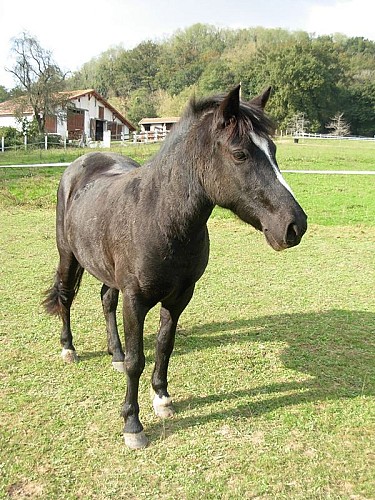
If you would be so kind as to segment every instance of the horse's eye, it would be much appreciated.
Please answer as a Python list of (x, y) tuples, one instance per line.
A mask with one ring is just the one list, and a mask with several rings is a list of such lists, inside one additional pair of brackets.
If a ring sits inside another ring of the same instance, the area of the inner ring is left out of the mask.
[(240, 151), (234, 151), (233, 154), (234, 159), (239, 162), (243, 162), (247, 160), (247, 153), (244, 151)]

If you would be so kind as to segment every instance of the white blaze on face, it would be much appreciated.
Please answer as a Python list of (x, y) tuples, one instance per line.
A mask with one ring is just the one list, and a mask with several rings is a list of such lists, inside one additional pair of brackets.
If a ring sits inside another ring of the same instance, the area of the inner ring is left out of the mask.
[(250, 136), (254, 144), (265, 154), (269, 161), (275, 173), (278, 180), (291, 194), (294, 198), (294, 195), (290, 187), (285, 180), (282, 175), (278, 167), (274, 161), (271, 155), (267, 139), (258, 135), (254, 132), (250, 132)]

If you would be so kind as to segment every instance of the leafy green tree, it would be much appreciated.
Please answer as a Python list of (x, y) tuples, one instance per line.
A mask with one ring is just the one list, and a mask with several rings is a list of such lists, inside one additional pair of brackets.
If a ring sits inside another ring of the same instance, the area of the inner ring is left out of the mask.
[(197, 85), (192, 85), (194, 86), (186, 87), (179, 95), (171, 95), (165, 91), (160, 91), (157, 95), (158, 106), (157, 107), (157, 116), (172, 117), (181, 116), (188, 103), (194, 96), (198, 96), (199, 94)]
[(151, 94), (147, 88), (141, 88), (132, 92), (129, 98), (127, 106), (127, 118), (136, 126), (141, 119), (147, 117), (155, 117), (157, 116), (154, 96)]
[(160, 49), (159, 45), (151, 41), (146, 41), (129, 51), (123, 51), (120, 55), (117, 64), (118, 69), (125, 81), (126, 89), (122, 89), (121, 82), (116, 82), (116, 92), (119, 93), (126, 91), (130, 92), (142, 88), (148, 89), (150, 92), (154, 92), (157, 87), (155, 81), (156, 76), (158, 72), (158, 61), (160, 53)]
[(121, 47), (114, 47), (104, 52), (98, 57), (93, 59), (87, 63), (70, 79), (69, 83), (72, 87), (79, 88), (94, 88), (105, 97), (120, 97), (126, 100), (132, 92), (141, 88), (146, 88), (151, 92), (156, 90), (155, 80), (158, 69), (159, 45), (150, 41), (144, 41), (132, 50), (126, 50)]
[(220, 57), (225, 47), (225, 43), (221, 35), (221, 31), (211, 25), (196, 24), (185, 30), (177, 32), (164, 46), (160, 56), (159, 63), (160, 70), (158, 74), (157, 82), (160, 87), (172, 94), (179, 94), (184, 88), (196, 84), (208, 63)]
[(329, 117), (335, 110), (338, 93), (338, 84), (343, 76), (337, 52), (335, 52), (333, 43), (320, 39), (299, 43), (293, 43), (283, 47), (270, 49), (257, 53), (253, 61), (253, 85), (259, 90), (267, 82), (273, 86), (274, 92), (269, 109), (281, 126), (286, 126), (291, 117), (298, 112), (304, 112), (311, 123), (317, 123), (323, 128)]
[(0, 85), (0, 102), (3, 102), (9, 99), (10, 99), (11, 95), (10, 93), (4, 86)]
[(67, 84), (71, 89), (86, 89), (93, 88), (105, 97), (109, 97), (114, 82), (120, 77), (120, 73), (118, 69), (118, 60), (123, 49), (120, 47), (113, 47), (104, 52), (99, 56), (92, 59), (83, 65), (81, 69), (75, 73), (68, 79)]
[(231, 69), (228, 63), (220, 59), (212, 62), (206, 67), (199, 80), (198, 84), (200, 93), (205, 94), (215, 94), (222, 93), (229, 90), (239, 83), (234, 72)]
[(364, 66), (368, 69), (375, 70), (375, 42), (366, 39), (362, 37), (353, 37), (351, 38), (347, 38), (342, 41), (342, 45), (346, 55), (350, 61), (352, 70), (355, 72), (361, 71)]
[(375, 136), (375, 80), (364, 82), (354, 83), (343, 90), (342, 108), (351, 126), (351, 130), (354, 135), (361, 135), (373, 137)]

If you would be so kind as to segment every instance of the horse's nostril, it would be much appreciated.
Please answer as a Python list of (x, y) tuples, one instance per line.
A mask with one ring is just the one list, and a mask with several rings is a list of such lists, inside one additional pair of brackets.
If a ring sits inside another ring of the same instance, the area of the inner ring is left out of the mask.
[(286, 243), (289, 245), (296, 245), (300, 240), (299, 234), (298, 227), (295, 223), (296, 222), (293, 222), (288, 226), (286, 234)]

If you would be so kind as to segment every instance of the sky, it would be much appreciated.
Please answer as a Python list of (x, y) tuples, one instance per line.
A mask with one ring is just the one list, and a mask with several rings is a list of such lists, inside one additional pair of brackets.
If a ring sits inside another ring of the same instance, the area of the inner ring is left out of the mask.
[(375, 0), (369, 0), (177, 0), (63, 0), (59, 2), (48, 0), (0, 0), (0, 84), (10, 89), (15, 85), (12, 75), (5, 71), (4, 67), (13, 67), (14, 61), (11, 56), (12, 38), (17, 37), (21, 32), (26, 31), (38, 39), (43, 48), (52, 51), (55, 62), (65, 71), (75, 71), (92, 58), (97, 56), (112, 46), (121, 45), (126, 49), (131, 49), (144, 40), (162, 41), (178, 30), (186, 28), (196, 23), (211, 24), (221, 28), (245, 28), (259, 26), (270, 28), (284, 28), (292, 31), (301, 30), (319, 35), (326, 34), (342, 33), (348, 36), (361, 36), (375, 41)]

